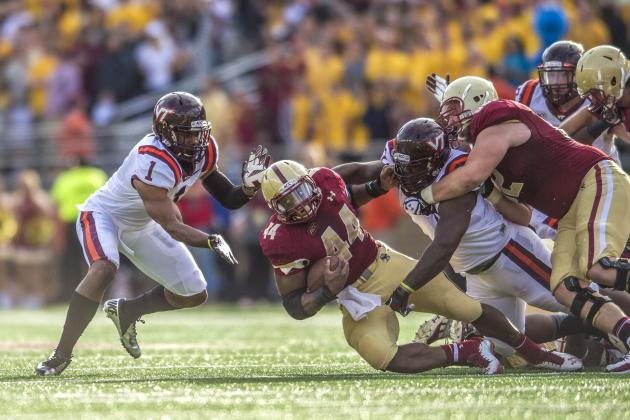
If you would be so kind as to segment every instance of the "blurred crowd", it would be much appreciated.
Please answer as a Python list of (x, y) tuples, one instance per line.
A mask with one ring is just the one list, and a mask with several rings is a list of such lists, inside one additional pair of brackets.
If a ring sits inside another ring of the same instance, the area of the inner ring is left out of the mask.
[[(167, 91), (175, 81), (193, 76), (199, 68), (211, 68), (203, 91), (195, 92), (202, 98), (221, 150), (221, 167), (238, 183), (241, 157), (256, 144), (271, 146), (275, 158), (294, 157), (310, 166), (329, 165), (352, 159), (373, 160), (379, 156), (383, 140), (392, 137), (403, 122), (420, 115), (434, 115), (437, 105), (423, 87), (428, 73), (483, 76), (493, 81), (501, 97), (513, 98), (516, 86), (534, 76), (543, 48), (560, 39), (573, 39), (587, 48), (610, 42), (630, 54), (630, 39), (625, 22), (630, 22), (630, 3), (610, 0), (593, 1), (371, 0), (7, 0), (0, 3), (0, 145), (21, 144), (27, 136), (4, 136), (7, 127), (28, 129), (42, 122), (46, 128), (40, 142), (53, 143), (61, 165), (39, 173), (16, 164), (1, 168), (0, 185), (0, 306), (35, 305), (66, 300), (85, 270), (75, 231), (76, 205), (106, 180), (107, 173), (88, 164), (114, 138), (95, 134), (116, 124), (118, 107), (142, 94)], [(268, 268), (258, 246), (258, 234), (270, 213), (259, 198), (244, 210), (229, 213), (197, 186), (179, 204), (185, 221), (200, 229), (224, 234), (234, 247), (241, 262), (237, 268), (225, 266), (206, 250), (192, 250), (207, 278), (211, 300), (252, 300), (275, 297)], [(398, 239), (392, 233), (401, 215), (394, 194), (361, 209), (365, 227), (395, 244)], [(211, 69), (252, 52), (264, 51), (265, 60), (254, 71), (237, 80), (220, 79)], [(112, 294), (131, 295), (146, 288), (146, 278), (124, 263)], [(204, 36), (209, 49), (203, 54), (192, 54), (192, 45)], [(146, 131), (150, 131), (150, 116), (145, 114)]]

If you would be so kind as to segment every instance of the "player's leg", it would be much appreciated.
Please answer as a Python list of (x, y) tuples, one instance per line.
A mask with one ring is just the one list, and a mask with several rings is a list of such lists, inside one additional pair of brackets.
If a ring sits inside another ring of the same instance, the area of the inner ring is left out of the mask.
[(441, 274), (410, 296), (409, 302), (415, 304), (417, 308), (440, 314), (450, 318), (471, 322), (482, 335), (499, 339), (511, 346), (529, 363), (536, 366), (560, 370), (576, 370), (581, 368), (581, 362), (572, 356), (556, 352), (550, 352), (536, 344), (514, 326), (498, 309), (486, 304), (481, 304), (465, 294), (451, 283), (444, 275)]
[[(609, 286), (613, 283), (615, 287), (621, 289), (623, 276), (628, 274), (623, 266), (614, 263), (626, 244), (629, 227), (624, 213), (630, 205), (630, 186), (625, 175), (613, 164), (601, 163), (585, 176), (584, 184), (567, 215), (560, 220), (558, 234), (552, 255), (553, 269), (551, 284), (556, 298), (576, 315), (584, 320), (587, 328), (594, 327), (603, 332), (615, 335), (628, 346), (630, 342), (630, 318), (609, 298), (590, 288), (587, 279), (587, 272), (598, 283)], [(630, 354), (627, 354), (624, 367), (614, 366), (608, 370), (622, 371), (630, 373)], [(609, 263), (615, 267), (604, 268)]]
[(117, 328), (123, 346), (133, 358), (140, 357), (141, 351), (136, 339), (136, 322), (142, 315), (198, 306), (207, 300), (206, 281), (189, 251), (184, 244), (175, 240), (156, 223), (152, 224), (142, 231), (125, 232), (121, 235), (122, 249), (132, 263), (159, 284), (148, 291), (132, 299), (111, 299), (105, 303), (104, 310)]
[(387, 306), (381, 306), (371, 311), (368, 316), (358, 321), (353, 320), (347, 312), (343, 310), (343, 324), (344, 334), (348, 343), (352, 347), (375, 369), (403, 373), (417, 373), (454, 364), (475, 364), (484, 368), (484, 373), (497, 373), (501, 371), (501, 366), (491, 352), (491, 344), (487, 341), (471, 340), (435, 347), (419, 343), (412, 343), (398, 346), (399, 324), (395, 313)]
[[(491, 352), (491, 343), (486, 340), (473, 340), (463, 341), (439, 347), (432, 347), (419, 343), (413, 343), (397, 346), (399, 328), (396, 316), (389, 306), (383, 305), (370, 312), (367, 317), (359, 321), (354, 321), (344, 310), (343, 326), (347, 341), (373, 368), (404, 373), (415, 373), (452, 364), (473, 364), (483, 368), (486, 374), (501, 372), (501, 365)], [(380, 295), (383, 301), (388, 298), (410, 270), (416, 265), (417, 261), (386, 246), (382, 246), (368, 276), (357, 281), (354, 285), (359, 291)]]
[(93, 318), (104, 293), (114, 278), (119, 262), (119, 257), (117, 249), (117, 231), (111, 219), (103, 213), (86, 211), (81, 213), (77, 222), (77, 231), (85, 257), (90, 266), (87, 274), (76, 288), (71, 298), (60, 340), (53, 354), (46, 360), (37, 365), (36, 371), (37, 375), (58, 375), (65, 369), (70, 362), (73, 349), (80, 336)]

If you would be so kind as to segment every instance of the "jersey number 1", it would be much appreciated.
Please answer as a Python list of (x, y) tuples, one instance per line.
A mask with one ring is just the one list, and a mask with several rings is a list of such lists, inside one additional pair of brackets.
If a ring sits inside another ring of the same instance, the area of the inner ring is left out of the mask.
[(154, 168), (156, 164), (156, 161), (151, 161), (148, 171), (147, 175), (145, 177), (146, 180), (151, 181), (152, 181), (152, 173)]
[(352, 255), (349, 249), (352, 244), (357, 238), (363, 240), (364, 236), (364, 232), (361, 230), (359, 222), (354, 213), (353, 213), (345, 203), (339, 212), (339, 216), (345, 226), (347, 237), (347, 241), (342, 239), (336, 231), (330, 226), (328, 226), (321, 236), (327, 255), (336, 255), (341, 257), (347, 261), (352, 257)]

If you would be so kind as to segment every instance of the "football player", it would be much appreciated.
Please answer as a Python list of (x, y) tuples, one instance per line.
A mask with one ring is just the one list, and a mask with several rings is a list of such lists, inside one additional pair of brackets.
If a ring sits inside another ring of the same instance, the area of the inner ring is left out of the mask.
[[(552, 253), (551, 287), (557, 300), (586, 321), (586, 325), (614, 335), (627, 345), (630, 341), (630, 319), (609, 299), (589, 287), (589, 279), (603, 286), (630, 291), (630, 265), (619, 258), (630, 232), (630, 223), (623, 213), (630, 204), (630, 179), (607, 155), (595, 148), (572, 140), (562, 130), (556, 129), (524, 105), (508, 100), (498, 100), (492, 83), (477, 77), (463, 77), (448, 85), (443, 95), (438, 123), (444, 128), (450, 140), (475, 145), (464, 165), (421, 191), (418, 205), (422, 210), (436, 203), (459, 197), (475, 189), (491, 175), (504, 194), (533, 207), (554, 218), (559, 219), (558, 233)], [(630, 352), (621, 361), (606, 367), (609, 372), (630, 372)], [(405, 285), (414, 291), (423, 285), (410, 276), (393, 296), (400, 300), (404, 297)]]
[(153, 114), (153, 131), (137, 143), (121, 165), (104, 186), (91, 195), (82, 206), (77, 225), (77, 232), (90, 269), (72, 296), (59, 343), (49, 358), (39, 363), (35, 369), (36, 375), (59, 375), (71, 362), (73, 349), (78, 339), (92, 319), (105, 291), (114, 278), (119, 262), (119, 251), (126, 255), (133, 264), (159, 284), (155, 287), (134, 299), (114, 299), (106, 302), (103, 309), (116, 327), (123, 347), (134, 358), (140, 357), (141, 351), (136, 338), (136, 322), (142, 315), (197, 306), (207, 299), (206, 282), (186, 245), (210, 249), (232, 265), (237, 263), (228, 244), (220, 235), (206, 233), (184, 224), (175, 202), (199, 179), (205, 187), (225, 208), (236, 209), (248, 203), (260, 187), (259, 181), (270, 160), (266, 150), (259, 146), (249, 156), (242, 169), (242, 185), (234, 186), (217, 167), (219, 154), (203, 104), (197, 97), (185, 92), (174, 92), (165, 95), (156, 102)]
[(576, 71), (576, 83), (579, 94), (583, 96), (587, 96), (591, 103), (589, 107), (581, 109), (563, 121), (560, 127), (573, 137), (587, 142), (597, 137), (603, 132), (610, 131), (625, 141), (630, 141), (630, 94), (630, 89), (626, 89), (630, 83), (630, 64), (622, 52), (616, 47), (605, 45), (593, 48), (585, 53), (579, 62)]
[[(364, 185), (348, 187), (337, 173), (327, 168), (315, 169), (309, 174), (303, 166), (294, 161), (279, 161), (270, 166), (261, 181), (264, 198), (275, 213), (260, 236), (261, 247), (274, 268), (276, 282), (286, 310), (294, 318), (299, 320), (311, 317), (341, 292), (376, 295), (379, 304), (366, 317), (355, 319), (347, 309), (342, 309), (344, 334), (348, 343), (375, 369), (406, 373), (414, 373), (458, 363), (473, 363), (484, 368), (484, 374), (500, 373), (501, 367), (491, 350), (491, 342), (470, 340), (437, 347), (429, 347), (419, 342), (398, 346), (398, 320), (390, 307), (382, 304), (400, 284), (401, 280), (416, 266), (417, 261), (399, 253), (382, 243), (375, 241), (370, 234), (361, 227), (355, 213), (358, 206), (383, 193), (379, 181), (374, 180)], [(440, 271), (422, 289), (409, 294), (409, 300), (414, 310), (445, 315), (450, 318), (471, 322), (484, 334), (496, 337), (514, 346), (520, 346), (519, 354), (534, 364), (547, 363), (548, 367), (558, 368), (557, 359), (573, 363), (574, 357), (545, 351), (522, 334), (496, 309), (473, 300), (453, 285)], [(329, 268), (323, 274), (323, 286), (313, 290), (308, 290), (307, 271), (312, 264), (332, 254), (340, 257), (342, 262), (334, 269)]]
[[(449, 148), (442, 129), (433, 119), (419, 118), (407, 122), (399, 131), (395, 139), (388, 142), (382, 157), (383, 164), (394, 168), (394, 180), (387, 187), (398, 185), (401, 205), (432, 241), (421, 258), (413, 273), (414, 278), (423, 283), (444, 269), (449, 260), (456, 272), (465, 275), (467, 282), (467, 294), (479, 301), (492, 306), (504, 313), (521, 332), (526, 332), (525, 304), (559, 314), (548, 315), (549, 320), (538, 329), (527, 331), (527, 335), (539, 344), (583, 331), (582, 322), (578, 317), (566, 315), (567, 309), (554, 298), (549, 288), (551, 268), (549, 251), (536, 234), (527, 227), (509, 222), (494, 208), (491, 202), (498, 206), (520, 206), (504, 198), (490, 183), (487, 200), (475, 190), (460, 197), (437, 204), (419, 212), (416, 198), (422, 189), (461, 167), (467, 161), (467, 153)], [(504, 343), (494, 341), (499, 354), (506, 357), (515, 354), (514, 349)], [(528, 213), (529, 208), (513, 210)]]

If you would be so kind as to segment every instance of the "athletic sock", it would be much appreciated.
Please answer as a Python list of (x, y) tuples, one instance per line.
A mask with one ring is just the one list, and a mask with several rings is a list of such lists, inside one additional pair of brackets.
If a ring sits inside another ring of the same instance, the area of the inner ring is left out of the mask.
[(519, 344), (513, 347), (527, 362), (533, 365), (537, 365), (541, 363), (545, 360), (545, 350), (526, 336), (520, 333)]
[(630, 346), (630, 317), (625, 316), (618, 321), (613, 329), (613, 334), (619, 338), (623, 342), (628, 346)]
[(170, 304), (166, 299), (165, 294), (165, 288), (161, 285), (159, 285), (132, 299), (122, 301), (120, 314), (121, 320), (121, 328), (124, 332), (129, 324), (135, 321), (143, 315), (160, 312), (178, 309)]
[(465, 364), (469, 357), (476, 353), (478, 349), (479, 345), (479, 340), (465, 340), (463, 341), (454, 343), (440, 346), (446, 354), (447, 360), (447, 365), (458, 364)]
[(85, 297), (75, 291), (71, 298), (65, 322), (59, 343), (57, 347), (57, 351), (66, 356), (70, 356), (77, 341), (93, 318), (99, 305), (99, 303)]

